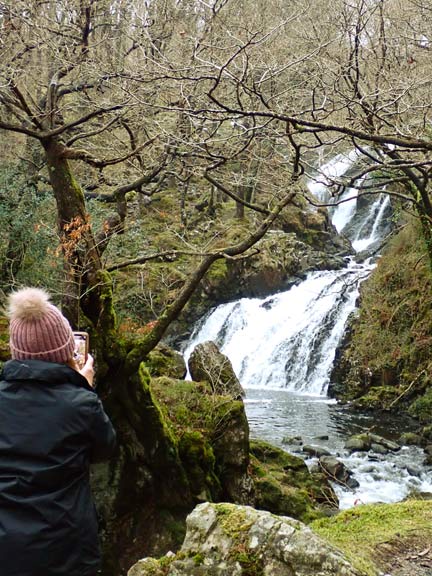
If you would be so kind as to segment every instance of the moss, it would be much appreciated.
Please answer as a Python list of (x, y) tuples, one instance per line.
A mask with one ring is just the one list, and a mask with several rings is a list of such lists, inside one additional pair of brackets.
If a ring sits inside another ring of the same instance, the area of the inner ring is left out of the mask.
[(241, 541), (245, 539), (247, 531), (250, 529), (254, 521), (253, 519), (248, 519), (245, 510), (232, 504), (224, 503), (215, 506), (217, 516), (221, 527), (224, 533), (234, 539)]
[(204, 562), (205, 557), (204, 556), (202, 553), (196, 553), (192, 558), (195, 564), (195, 565), (199, 566), (203, 564)]
[(367, 393), (354, 401), (354, 405), (360, 408), (367, 409), (387, 409), (400, 393), (399, 388), (388, 386), (383, 386), (379, 387), (377, 386), (369, 389)]
[(204, 382), (200, 383), (163, 377), (152, 379), (151, 386), (153, 392), (172, 424), (180, 435), (184, 429), (203, 431), (209, 437), (216, 436), (218, 431), (223, 425), (227, 418), (231, 418), (239, 410), (243, 410), (243, 404), (232, 400), (230, 396), (224, 396), (213, 393), (208, 384)]
[(380, 545), (384, 543), (389, 544), (394, 541), (401, 542), (412, 537), (415, 533), (426, 534), (428, 538), (432, 537), (432, 501), (411, 500), (395, 504), (380, 504), (359, 506), (342, 512), (335, 517), (317, 520), (311, 524), (311, 528), (322, 537), (343, 551), (357, 568), (364, 571), (368, 576), (377, 576), (379, 572), (376, 563), (379, 553)]
[(179, 443), (179, 454), (187, 475), (192, 492), (194, 494), (205, 500), (212, 500), (217, 498), (220, 491), (220, 484), (215, 472), (215, 457), (211, 446), (201, 433), (197, 431), (185, 432), (181, 437)]
[(413, 402), (410, 407), (409, 410), (410, 415), (418, 418), (422, 422), (426, 422), (432, 420), (432, 388), (427, 390), (425, 394)]
[(263, 441), (252, 441), (250, 446), (251, 452), (251, 470), (255, 485), (256, 499), (256, 507), (267, 510), (275, 514), (291, 516), (304, 522), (309, 522), (323, 515), (325, 509), (337, 509), (337, 497), (325, 477), (321, 474), (310, 474), (308, 468), (302, 459), (286, 452)]
[(148, 354), (145, 363), (152, 377), (159, 376), (163, 376), (182, 379), (186, 374), (186, 368), (184, 360), (181, 354), (173, 350), (164, 344), (161, 343)]
[[(432, 343), (432, 278), (420, 228), (415, 220), (409, 222), (390, 242), (371, 277), (362, 285), (359, 314), (353, 326), (349, 344), (345, 347), (338, 368), (340, 384), (343, 388), (342, 397), (345, 401), (355, 400), (359, 406), (391, 409), (396, 411), (407, 410), (416, 399), (423, 396), (431, 385), (430, 370), (430, 351)], [(428, 413), (429, 395), (411, 409), (414, 414)]]

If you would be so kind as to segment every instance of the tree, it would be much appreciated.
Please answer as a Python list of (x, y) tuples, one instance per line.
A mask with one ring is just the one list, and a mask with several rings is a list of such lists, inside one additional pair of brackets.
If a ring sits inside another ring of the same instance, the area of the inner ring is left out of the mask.
[[(218, 18), (226, 2), (218, 2), (195, 11), (195, 3), (99, 2), (88, 0), (49, 2), (1, 2), (0, 19), (2, 50), (0, 101), (0, 128), (21, 154), (29, 139), (37, 142), (42, 152), (40, 169), (36, 176), (49, 181), (56, 203), (58, 228), (63, 255), (65, 275), (63, 309), (73, 324), (89, 330), (97, 359), (100, 391), (115, 422), (120, 437), (120, 452), (116, 465), (119, 476), (115, 510), (111, 510), (110, 522), (119, 538), (128, 539), (131, 527), (125, 519), (130, 518), (136, 509), (151, 510), (153, 506), (186, 509), (192, 507), (192, 499), (176, 446), (152, 398), (147, 374), (141, 362), (160, 340), (171, 322), (176, 318), (211, 265), (220, 258), (234, 258), (245, 253), (265, 234), (279, 214), (297, 193), (298, 171), (290, 172), (290, 183), (267, 193), (265, 206), (258, 207), (261, 217), (254, 230), (240, 242), (221, 248), (196, 251), (199, 263), (176, 297), (145, 335), (131, 340), (119, 338), (113, 306), (111, 278), (102, 261), (102, 255), (113, 235), (121, 233), (126, 215), (126, 194), (133, 189), (144, 195), (149, 184), (158, 185), (165, 179), (173, 176), (181, 183), (215, 174), (221, 165), (228, 166), (247, 156), (246, 151), (258, 137), (258, 127), (253, 123), (246, 136), (232, 127), (230, 119), (199, 118), (183, 111), (189, 109), (189, 101), (198, 102), (204, 98), (199, 78), (192, 81), (190, 92), (182, 96), (182, 78), (177, 78), (178, 70), (193, 76), (197, 65), (196, 53), (209, 35), (219, 38), (225, 25)], [(106, 220), (101, 230), (94, 230), (86, 205), (85, 187), (99, 192), (116, 203), (116, 214)], [(110, 570), (117, 572), (115, 545), (108, 560), (115, 563)], [(128, 530), (119, 536), (125, 525)]]

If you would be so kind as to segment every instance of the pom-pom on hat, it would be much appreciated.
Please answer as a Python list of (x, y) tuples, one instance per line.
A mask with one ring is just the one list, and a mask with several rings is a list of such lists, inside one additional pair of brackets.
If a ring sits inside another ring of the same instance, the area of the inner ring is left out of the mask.
[(62, 314), (59, 309), (49, 302), (49, 295), (44, 290), (36, 288), (24, 288), (9, 295), (8, 315), (10, 320), (9, 330), (10, 334), (10, 346), (12, 358), (22, 360), (35, 359), (61, 363), (65, 363), (73, 357), (74, 349), (74, 339), (72, 330), (68, 321)]

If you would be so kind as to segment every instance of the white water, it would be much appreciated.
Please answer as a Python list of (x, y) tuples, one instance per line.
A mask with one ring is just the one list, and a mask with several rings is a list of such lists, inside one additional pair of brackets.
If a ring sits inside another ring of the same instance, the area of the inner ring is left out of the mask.
[[(336, 348), (343, 335), (347, 318), (354, 309), (361, 282), (369, 275), (374, 266), (369, 260), (357, 265), (351, 258), (343, 270), (311, 272), (303, 282), (288, 290), (265, 298), (246, 298), (217, 307), (193, 335), (185, 352), (186, 360), (197, 343), (214, 340), (223, 353), (228, 356), (247, 394), (246, 407), (252, 433), (283, 446), (282, 436), (275, 432), (279, 429), (294, 434), (310, 434), (309, 419), (322, 431), (320, 422), (325, 422), (325, 430), (332, 429), (333, 412), (326, 395)], [(343, 441), (337, 431), (328, 442), (350, 469), (355, 472), (354, 476), (361, 484), (354, 492), (336, 487), (342, 508), (365, 502), (401, 500), (412, 489), (432, 493), (432, 473), (422, 470), (418, 477), (408, 473), (406, 466), (415, 464), (421, 471), (422, 453), (416, 448), (407, 448), (395, 455), (388, 455), (380, 461), (371, 463), (368, 456), (349, 455), (343, 452)], [(378, 241), (382, 234), (384, 215), (389, 206), (389, 196), (379, 193), (366, 214), (360, 219), (355, 220), (357, 212), (357, 189), (349, 188), (337, 200), (354, 199), (338, 204), (332, 211), (332, 220), (338, 231), (348, 231), (355, 251), (364, 251)], [(341, 177), (358, 158), (358, 153), (354, 151), (338, 156), (320, 168), (320, 177), (309, 183), (310, 190), (321, 200), (328, 201), (328, 184)], [(281, 393), (289, 394), (290, 406), (284, 402)], [(295, 413), (291, 409), (292, 404), (296, 406)]]
[(245, 388), (257, 388), (286, 389), (310, 395), (322, 395), (326, 393), (335, 350), (342, 334), (347, 317), (354, 307), (360, 281), (366, 277), (374, 265), (350, 262), (347, 268), (337, 271), (323, 271), (310, 273), (305, 281), (287, 291), (261, 299), (242, 299), (236, 302), (219, 306), (210, 316), (199, 332), (191, 341), (185, 353), (186, 359), (197, 343), (209, 340), (215, 341), (232, 362), (234, 370)]

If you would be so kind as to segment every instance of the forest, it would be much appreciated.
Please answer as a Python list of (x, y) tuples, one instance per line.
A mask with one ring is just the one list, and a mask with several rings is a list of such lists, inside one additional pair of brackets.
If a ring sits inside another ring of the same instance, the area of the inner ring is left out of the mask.
[[(105, 555), (104, 576), (121, 576), (143, 555), (161, 556), (182, 543), (185, 517), (201, 501), (249, 504), (259, 501), (259, 459), (271, 462), (271, 448), (250, 447), (242, 398), (234, 395), (227, 410), (226, 392), (207, 375), (212, 391), (186, 380), (178, 351), (190, 336), (197, 321), (214, 306), (238, 298), (276, 293), (309, 271), (342, 267), (342, 259), (353, 252), (349, 242), (332, 227), (328, 208), (343, 204), (342, 191), (351, 190), (361, 202), (385, 193), (392, 206), (392, 231), (379, 248), (385, 254), (362, 290), (359, 309), (335, 372), (334, 395), (361, 408), (409, 413), (431, 442), (432, 396), (430, 375), (432, 239), (431, 157), (432, 5), (426, 0), (26, 0), (0, 1), (0, 296), (3, 304), (11, 291), (26, 284), (48, 289), (75, 329), (88, 331), (97, 369), (98, 392), (117, 430), (120, 448), (114, 460), (93, 470), (94, 491), (100, 510)], [(308, 521), (317, 520), (316, 502), (334, 498), (331, 489), (314, 484), (300, 464), (278, 455), (294, 486), (307, 484), (308, 502), (275, 509), (263, 495), (259, 508)], [(355, 151), (357, 169), (331, 175), (321, 170), (333, 157)], [(1, 318), (1, 360), (8, 359), (6, 320)], [(326, 199), (314, 196), (307, 182), (326, 187)], [(248, 560), (240, 573), (266, 575)], [(231, 443), (238, 451), (231, 462), (224, 452)], [(256, 488), (247, 474), (254, 467)]]

